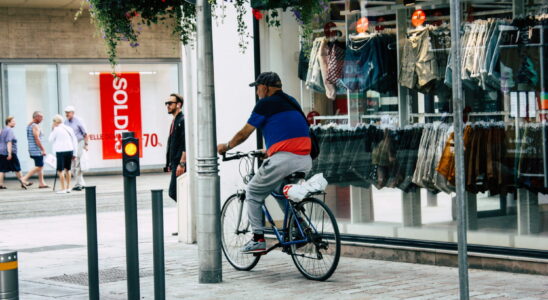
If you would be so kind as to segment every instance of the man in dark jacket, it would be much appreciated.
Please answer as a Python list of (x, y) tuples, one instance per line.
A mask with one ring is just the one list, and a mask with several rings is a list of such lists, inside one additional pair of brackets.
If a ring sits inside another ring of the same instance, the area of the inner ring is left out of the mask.
[(169, 136), (167, 144), (166, 163), (166, 171), (171, 172), (171, 177), (169, 189), (169, 195), (173, 200), (177, 201), (177, 177), (186, 172), (186, 160), (185, 137), (185, 132), (184, 117), (182, 112), (183, 98), (177, 94), (171, 94), (168, 101), (165, 102), (168, 114), (173, 115), (173, 120), (170, 127)]

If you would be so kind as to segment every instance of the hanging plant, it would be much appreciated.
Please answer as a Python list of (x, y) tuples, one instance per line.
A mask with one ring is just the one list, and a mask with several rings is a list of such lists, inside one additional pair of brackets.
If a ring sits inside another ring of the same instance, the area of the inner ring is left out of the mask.
[[(195, 5), (183, 0), (87, 0), (92, 19), (106, 43), (109, 62), (114, 67), (116, 63), (118, 45), (122, 42), (128, 42), (131, 47), (139, 46), (138, 39), (143, 27), (161, 23), (173, 28), (173, 34), (177, 36), (185, 46), (194, 42), (196, 27), (196, 14)], [(279, 27), (280, 23), (278, 8), (286, 9), (290, 7), (295, 17), (302, 27), (302, 35), (304, 43), (311, 42), (312, 29), (315, 19), (327, 11), (328, 0), (208, 0), (214, 12), (216, 7), (221, 7), (224, 11), (227, 2), (231, 2), (235, 7), (237, 15), (237, 31), (240, 38), (238, 44), (242, 52), (246, 50), (249, 43), (250, 36), (245, 18), (248, 10), (250, 1), (253, 8), (253, 16), (257, 19), (265, 18), (268, 25)], [(80, 10), (76, 15), (76, 19), (83, 12), (84, 1)], [(267, 11), (264, 15), (260, 10)]]
[(301, 38), (302, 44), (305, 49), (311, 48), (313, 29), (318, 26), (321, 17), (328, 13), (329, 9), (329, 0), (251, 0), (251, 5), (254, 10), (260, 10), (265, 11), (265, 20), (268, 26), (274, 27), (278, 27), (282, 24), (279, 19), (279, 9), (285, 11), (289, 8), (296, 20), (301, 26)]
[[(122, 42), (128, 42), (131, 47), (139, 46), (138, 39), (143, 27), (161, 23), (173, 28), (173, 34), (178, 37), (184, 45), (190, 44), (194, 41), (196, 29), (196, 14), (195, 5), (183, 0), (87, 0), (92, 21), (96, 26), (106, 43), (109, 62), (114, 67), (116, 63), (118, 45)], [(249, 7), (248, 0), (231, 0), (237, 12), (237, 31), (240, 36), (239, 45), (243, 52), (247, 46), (249, 34), (244, 18)], [(217, 5), (217, 0), (209, 0), (213, 11)], [(84, 1), (82, 7), (76, 15), (76, 19), (83, 12)], [(226, 0), (220, 0), (220, 7), (225, 5)]]

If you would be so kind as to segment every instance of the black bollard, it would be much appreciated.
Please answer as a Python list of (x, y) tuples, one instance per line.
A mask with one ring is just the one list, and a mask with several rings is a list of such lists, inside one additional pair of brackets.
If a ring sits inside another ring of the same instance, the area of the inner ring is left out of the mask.
[(164, 250), (164, 240), (163, 236), (164, 232), (163, 219), (163, 190), (151, 190), (152, 198), (152, 206), (153, 240), (153, 252), (154, 274), (154, 284), (155, 300), (165, 300), (165, 273)]
[(88, 265), (88, 276), (89, 298), (91, 300), (99, 300), (99, 278), (98, 255), (97, 221), (96, 204), (96, 186), (85, 186), (86, 206), (87, 234)]

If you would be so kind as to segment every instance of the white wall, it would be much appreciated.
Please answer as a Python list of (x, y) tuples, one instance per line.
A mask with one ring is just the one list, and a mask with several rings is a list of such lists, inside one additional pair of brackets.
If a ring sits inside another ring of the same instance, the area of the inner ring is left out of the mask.
[[(244, 126), (252, 111), (255, 104), (255, 98), (254, 89), (247, 85), (254, 80), (254, 69), (253, 40), (249, 38), (249, 47), (245, 53), (241, 53), (238, 44), (238, 39), (235, 9), (229, 2), (226, 11), (226, 18), (220, 23), (214, 22), (213, 30), (214, 63), (216, 104), (217, 136), (218, 143), (225, 143), (234, 136), (234, 134)], [(221, 197), (223, 201), (239, 187), (244, 187), (239, 174), (237, 161), (230, 162), (220, 162)], [(238, 151), (247, 151), (256, 149), (256, 135), (252, 134), (246, 142), (238, 147)], [(246, 19), (249, 32), (252, 33), (252, 16), (249, 12)]]
[[(226, 143), (244, 126), (252, 111), (255, 104), (255, 91), (247, 85), (254, 80), (254, 68), (253, 39), (249, 39), (248, 49), (243, 53), (239, 50), (238, 43), (239, 39), (236, 29), (236, 12), (229, 2), (225, 12), (226, 17), (213, 22), (214, 65), (217, 131), (217, 143)], [(282, 20), (283, 26), (279, 28), (268, 28), (261, 23), (261, 71), (273, 71), (278, 73), (282, 79), (285, 91), (298, 99), (301, 99), (301, 83), (297, 76), (299, 49), (299, 27), (292, 15), (288, 12), (282, 14)], [(238, 189), (244, 187), (239, 172), (239, 161), (224, 162), (220, 160), (221, 196), (222, 202)], [(245, 143), (237, 147), (236, 151), (247, 151), (257, 149), (256, 136), (254, 133)], [(196, 66), (188, 66), (183, 64), (183, 72), (190, 70), (187, 74), (196, 74)], [(246, 19), (249, 33), (252, 34), (252, 16), (250, 12)], [(184, 81), (188, 83), (196, 84), (195, 80)], [(198, 127), (194, 129), (195, 135), (200, 126), (198, 123)]]
[(261, 49), (261, 71), (273, 71), (279, 74), (282, 80), (283, 88), (285, 92), (300, 100), (301, 96), (301, 87), (298, 75), (299, 43), (299, 26), (291, 12), (287, 11), (280, 14), (281, 22), (282, 25), (279, 28), (266, 26), (263, 21), (261, 25), (260, 39)]

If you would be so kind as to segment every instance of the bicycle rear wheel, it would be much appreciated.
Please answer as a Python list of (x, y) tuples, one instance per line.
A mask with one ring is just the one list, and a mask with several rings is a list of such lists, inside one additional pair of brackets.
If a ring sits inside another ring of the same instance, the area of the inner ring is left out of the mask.
[(230, 264), (237, 270), (248, 271), (254, 268), (260, 259), (260, 256), (256, 256), (249, 254), (244, 254), (240, 253), (240, 249), (244, 246), (246, 242), (250, 240), (253, 236), (250, 224), (248, 218), (247, 206), (244, 202), (238, 195), (234, 194), (227, 199), (223, 206), (221, 213), (221, 240), (223, 253)]
[(291, 253), (293, 261), (300, 272), (308, 279), (322, 281), (326, 280), (333, 274), (337, 267), (339, 261), (341, 249), (341, 244), (338, 226), (335, 217), (327, 205), (323, 202), (314, 198), (307, 198), (296, 205), (298, 218), (292, 217), (289, 226), (290, 229), (289, 240), (294, 241), (303, 239), (296, 223), (299, 218), (308, 243), (304, 244), (295, 244), (291, 245)]

